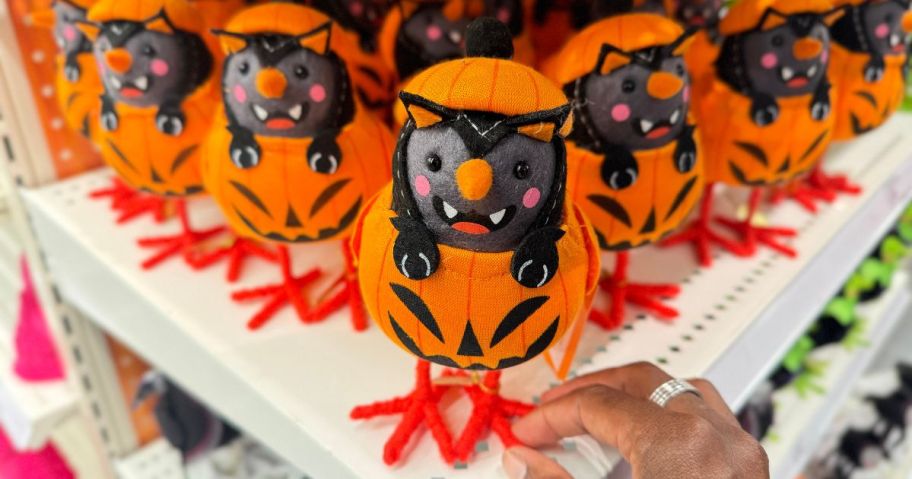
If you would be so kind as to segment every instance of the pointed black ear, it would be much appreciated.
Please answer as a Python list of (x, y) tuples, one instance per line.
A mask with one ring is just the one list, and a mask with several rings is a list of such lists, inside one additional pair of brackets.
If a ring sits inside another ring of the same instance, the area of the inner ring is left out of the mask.
[(788, 16), (772, 8), (768, 8), (762, 16), (758, 26), (761, 31), (769, 30), (786, 24), (788, 20)]
[(686, 29), (681, 36), (678, 37), (673, 43), (668, 46), (667, 51), (673, 56), (683, 56), (691, 46), (694, 40), (694, 36), (699, 30), (699, 28), (691, 26)]
[(606, 75), (617, 69), (630, 63), (631, 59), (629, 54), (609, 44), (603, 44), (594, 71), (601, 75)]
[(225, 51), (230, 54), (242, 50), (248, 46), (250, 42), (249, 36), (242, 34), (219, 29), (212, 29), (211, 33), (217, 37)]
[(432, 126), (442, 121), (455, 118), (456, 113), (446, 108), (418, 95), (402, 91), (399, 96), (410, 117), (414, 122), (417, 128), (424, 128)]
[(327, 22), (308, 32), (296, 37), (297, 41), (301, 47), (311, 50), (321, 55), (325, 55), (329, 48), (331, 39), (332, 21)]
[(163, 8), (158, 14), (146, 20), (143, 22), (145, 29), (167, 34), (174, 34), (175, 28), (167, 16), (167, 15)]

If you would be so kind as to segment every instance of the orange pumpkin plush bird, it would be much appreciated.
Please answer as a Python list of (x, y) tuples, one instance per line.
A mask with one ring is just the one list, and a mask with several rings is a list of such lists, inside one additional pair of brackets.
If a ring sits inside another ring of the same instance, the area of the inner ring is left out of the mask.
[(193, 246), (220, 233), (221, 227), (197, 232), (190, 225), (184, 198), (202, 192), (203, 188), (198, 162), (200, 146), (209, 128), (211, 113), (218, 100), (213, 79), (217, 76), (217, 56), (207, 42), (206, 27), (199, 12), (185, 0), (100, 0), (88, 12), (88, 23), (80, 25), (94, 40), (94, 51), (104, 85), (100, 114), (101, 128), (96, 140), (104, 159), (129, 186), (158, 196), (175, 198), (182, 231), (174, 236), (140, 239), (139, 245), (157, 250), (142, 266), (149, 268), (172, 256), (181, 254), (188, 260)]
[(595, 22), (569, 41), (553, 65), (552, 77), (571, 96), (578, 125), (569, 139), (568, 156), (569, 169), (568, 190), (591, 219), (602, 249), (618, 253), (614, 273), (601, 282), (601, 287), (611, 295), (611, 310), (606, 313), (594, 310), (590, 316), (597, 324), (609, 329), (623, 325), (625, 305), (628, 301), (651, 310), (663, 318), (675, 318), (678, 312), (658, 301), (655, 296), (675, 296), (679, 290), (675, 285), (642, 285), (630, 283), (627, 277), (629, 250), (657, 241), (678, 227), (698, 201), (704, 180), (699, 138), (689, 115), (690, 87), (683, 57), (692, 34), (669, 19), (650, 14), (625, 14)]
[(234, 232), (250, 239), (279, 243), (282, 283), (234, 293), (234, 300), (267, 299), (263, 307), (247, 324), (253, 330), (265, 324), (283, 304), (291, 303), (302, 322), (317, 322), (345, 304), (350, 304), (356, 330), (367, 327), (353, 268), (349, 260), (346, 271), (334, 285), (342, 288), (327, 301), (312, 308), (301, 292), (320, 276), (319, 268), (297, 277), (293, 274), (286, 245), (346, 239), (364, 202), (389, 181), (392, 138), (387, 128), (362, 107), (354, 93), (348, 55), (358, 53), (348, 36), (334, 35), (337, 27), (325, 14), (308, 7), (286, 3), (271, 3), (244, 9), (217, 33), (227, 56), (222, 79), (223, 107), (218, 111), (203, 154), (203, 174), (207, 190), (220, 206)]
[[(509, 418), (526, 412), (530, 407), (498, 396), (500, 371), (533, 359), (559, 340), (579, 316), (585, 315), (593, 295), (599, 268), (599, 255), (594, 237), (581, 212), (565, 199), (566, 181), (565, 137), (571, 126), (571, 108), (562, 92), (540, 73), (508, 59), (512, 51), (509, 29), (492, 18), (482, 17), (468, 28), (467, 58), (441, 63), (416, 75), (400, 96), (410, 117), (400, 135), (394, 159), (394, 182), (369, 204), (358, 224), (353, 246), (359, 258), (359, 280), (369, 314), (394, 343), (419, 358), (416, 389), (408, 397), (356, 408), (351, 417), (359, 419), (403, 413), (403, 419), (385, 446), (384, 459), (389, 465), (399, 460), (408, 441), (422, 423), (427, 424), (447, 462), (468, 459), (480, 435), (491, 427), (508, 447), (517, 442), (510, 431)], [(489, 371), (483, 380), (465, 389), (474, 403), (472, 416), (454, 443), (436, 407), (444, 389), (430, 382), (428, 362), (465, 370)]]
[[(666, 244), (693, 242), (704, 267), (711, 264), (710, 244), (716, 243), (742, 256), (752, 256), (762, 244), (790, 257), (797, 253), (780, 239), (795, 236), (796, 232), (789, 228), (755, 226), (753, 221), (765, 188), (789, 182), (810, 171), (822, 157), (832, 137), (834, 124), (827, 73), (830, 39), (828, 27), (838, 16), (829, 0), (743, 0), (732, 7), (719, 26), (722, 44), (711, 85), (697, 103), (698, 118), (702, 129), (713, 134), (706, 137), (705, 148), (708, 185), (698, 220), (686, 231)], [(741, 237), (742, 244), (735, 243), (713, 231), (710, 225), (714, 183), (751, 187), (747, 218), (743, 220), (720, 219), (719, 222)]]

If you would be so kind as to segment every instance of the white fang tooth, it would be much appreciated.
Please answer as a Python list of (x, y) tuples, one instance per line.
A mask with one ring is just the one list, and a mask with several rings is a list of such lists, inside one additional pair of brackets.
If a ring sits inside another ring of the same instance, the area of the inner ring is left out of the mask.
[(815, 65), (810, 67), (807, 73), (808, 77), (812, 77), (815, 76), (818, 70), (818, 67)]
[(901, 40), (901, 39), (900, 35), (896, 34), (894, 34), (890, 36), (889, 42), (890, 46), (894, 47), (900, 44)]
[(784, 67), (781, 74), (783, 80), (788, 81), (792, 79), (794, 77), (795, 73), (792, 69), (788, 67)]
[(455, 217), (458, 213), (458, 211), (453, 207), (451, 205), (444, 201), (443, 204), (444, 211), (448, 218), (451, 219)]
[(257, 117), (260, 121), (265, 121), (268, 117), (268, 112), (263, 108), (258, 105), (254, 104), (253, 107), (254, 112)]
[(680, 117), (680, 110), (676, 109), (672, 114), (669, 120), (672, 125), (676, 124), (678, 121)]
[(148, 77), (146, 76), (141, 76), (134, 81), (135, 86), (140, 90), (145, 91), (148, 89)]
[(641, 130), (645, 133), (647, 133), (651, 131), (654, 125), (655, 124), (651, 121), (645, 120), (641, 120)]
[(301, 104), (299, 104), (289, 109), (288, 113), (291, 118), (296, 121), (298, 121), (301, 117), (303, 112), (303, 108)]
[(114, 76), (110, 76), (110, 81), (112, 85), (115, 89), (119, 90), (123, 87), (122, 81), (118, 78)]
[(489, 216), (489, 217), (492, 222), (496, 225), (498, 225), (503, 219), (505, 215), (507, 209), (503, 209)]

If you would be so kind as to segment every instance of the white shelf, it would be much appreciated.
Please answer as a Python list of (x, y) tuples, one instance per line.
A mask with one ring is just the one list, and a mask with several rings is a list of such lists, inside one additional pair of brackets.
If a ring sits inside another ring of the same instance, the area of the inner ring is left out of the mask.
[(185, 479), (184, 465), (180, 452), (174, 448), (164, 439), (158, 439), (126, 457), (122, 459), (115, 461), (114, 466), (118, 478), (123, 479)]
[[(500, 444), (491, 438), (468, 467), (454, 469), (443, 465), (429, 437), (421, 437), (406, 464), (390, 470), (381, 461), (382, 445), (394, 427), (392, 419), (352, 424), (347, 415), (353, 405), (407, 393), (413, 378), (413, 362), (374, 327), (364, 334), (354, 334), (343, 313), (321, 325), (304, 327), (286, 310), (258, 333), (248, 333), (243, 324), (257, 306), (239, 307), (227, 298), (234, 288), (224, 284), (222, 268), (195, 274), (175, 260), (147, 273), (138, 267), (145, 253), (134, 244), (137, 237), (171, 231), (178, 225), (155, 226), (143, 220), (118, 228), (103, 203), (86, 200), (87, 191), (105, 184), (109, 172), (99, 171), (23, 194), (55, 279), (67, 300), (222, 414), (305, 472), (317, 478), (455, 478), (500, 477)], [(801, 236), (793, 243), (801, 256), (793, 261), (764, 252), (748, 262), (722, 255), (711, 270), (699, 271), (689, 249), (647, 250), (634, 252), (633, 279), (683, 283), (684, 293), (672, 304), (681, 310), (682, 318), (673, 323), (651, 320), (632, 309), (628, 329), (611, 334), (589, 327), (581, 345), (577, 373), (639, 360), (658, 362), (678, 376), (710, 376), (733, 406), (743, 404), (751, 387), (761, 381), (896, 218), (912, 194), (912, 116), (897, 116), (881, 129), (853, 143), (834, 149), (829, 168), (848, 172), (866, 189), (862, 196), (842, 199), (813, 217), (794, 204), (784, 204), (772, 213), (769, 221), (801, 229)], [(529, 400), (555, 382), (541, 360), (507, 371), (502, 390), (505, 395)], [(607, 468), (602, 459), (583, 460), (578, 444), (552, 452), (580, 478), (601, 477)], [(300, 248), (295, 255), (300, 270), (319, 262), (328, 271), (342, 270), (336, 244)], [(194, 220), (200, 227), (220, 222), (216, 207), (205, 199), (193, 203)], [(252, 267), (243, 285), (255, 285), (275, 280), (277, 272), (265, 264)], [(458, 425), (466, 403), (460, 400), (445, 413)], [(719, 207), (733, 205), (734, 194)]]
[(903, 272), (898, 274), (893, 285), (884, 296), (873, 303), (859, 307), (857, 315), (867, 321), (867, 345), (855, 350), (848, 350), (839, 344), (827, 346), (812, 353), (811, 360), (826, 363), (826, 371), (817, 383), (826, 391), (822, 394), (809, 393), (806, 397), (802, 397), (792, 388), (786, 388), (774, 395), (776, 407), (776, 418), (771, 433), (777, 439), (765, 441), (764, 445), (770, 459), (771, 474), (774, 479), (792, 479), (802, 471), (817, 448), (833, 420), (861, 377), (904, 316), (912, 303), (908, 274)]

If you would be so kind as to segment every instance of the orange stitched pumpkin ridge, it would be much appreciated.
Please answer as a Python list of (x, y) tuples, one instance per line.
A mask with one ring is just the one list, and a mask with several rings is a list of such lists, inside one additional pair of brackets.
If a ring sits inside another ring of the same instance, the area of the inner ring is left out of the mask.
[[(491, 427), (508, 447), (518, 442), (509, 429), (509, 418), (526, 412), (532, 407), (499, 397), (500, 370), (524, 363), (544, 353), (573, 328), (557, 372), (565, 374), (573, 357), (585, 315), (593, 297), (599, 270), (599, 253), (591, 227), (566, 196), (566, 159), (564, 139), (572, 125), (571, 107), (562, 91), (535, 70), (509, 59), (514, 51), (507, 26), (492, 18), (482, 16), (467, 27), (467, 58), (440, 63), (414, 76), (400, 96), (409, 118), (399, 137), (393, 165), (393, 184), (373, 200), (359, 221), (353, 243), (359, 262), (359, 280), (367, 311), (392, 342), (419, 359), (416, 389), (407, 399), (395, 399), (353, 409), (354, 420), (403, 413), (406, 418), (385, 446), (384, 460), (389, 464), (398, 461), (408, 440), (422, 423), (427, 423), (445, 461), (468, 460), (482, 434)], [(469, 374), (458, 374), (475, 406), (465, 428), (454, 443), (435, 406), (441, 397), (430, 383), (429, 362), (460, 369), (489, 371), (475, 385)]]
[(247, 324), (252, 330), (261, 327), (283, 303), (291, 303), (303, 322), (318, 322), (346, 304), (350, 304), (356, 330), (367, 327), (352, 265), (348, 263), (346, 273), (336, 284), (344, 287), (327, 301), (311, 306), (299, 292), (319, 277), (319, 269), (296, 278), (291, 272), (286, 244), (347, 239), (362, 207), (390, 178), (390, 158), (393, 141), (388, 129), (361, 106), (354, 88), (351, 72), (357, 67), (347, 59), (362, 54), (350, 35), (337, 35), (337, 26), (323, 13), (308, 7), (284, 3), (271, 3), (245, 9), (217, 33), (227, 56), (223, 78), (224, 106), (216, 112), (214, 124), (204, 148), (202, 169), (206, 188), (220, 206), (232, 230), (244, 238), (279, 243), (284, 284), (238, 292), (233, 297), (239, 301), (268, 297), (265, 305)]
[(596, 21), (569, 41), (550, 66), (552, 77), (573, 95), (577, 128), (570, 137), (568, 189), (571, 196), (591, 219), (601, 248), (619, 252), (614, 274), (602, 281), (602, 286), (611, 296), (612, 306), (609, 312), (593, 311), (590, 317), (600, 325), (609, 329), (621, 326), (624, 320), (624, 303), (628, 300), (653, 311), (663, 318), (674, 318), (678, 313), (650, 297), (650, 291), (659, 291), (662, 296), (674, 295), (679, 290), (674, 286), (644, 286), (627, 283), (626, 272), (629, 250), (660, 240), (679, 226), (696, 204), (703, 189), (704, 179), (700, 140), (689, 114), (690, 87), (683, 57), (692, 37), (672, 20), (650, 14), (627, 14)]
[[(712, 80), (696, 99), (696, 111), (700, 126), (707, 133), (704, 143), (708, 187), (698, 220), (683, 233), (665, 244), (694, 243), (703, 266), (711, 265), (710, 245), (715, 243), (740, 256), (753, 256), (761, 245), (792, 257), (797, 253), (780, 239), (792, 237), (797, 233), (788, 228), (754, 226), (752, 222), (765, 188), (792, 182), (818, 165), (833, 136), (834, 118), (827, 68), (830, 45), (829, 25), (841, 15), (828, 0), (743, 0), (733, 6), (719, 24), (721, 48), (714, 65)], [(715, 182), (753, 188), (748, 205), (748, 217), (745, 221), (725, 220), (720, 221), (743, 240), (740, 244), (712, 230), (709, 223), (712, 212), (712, 186)]]

